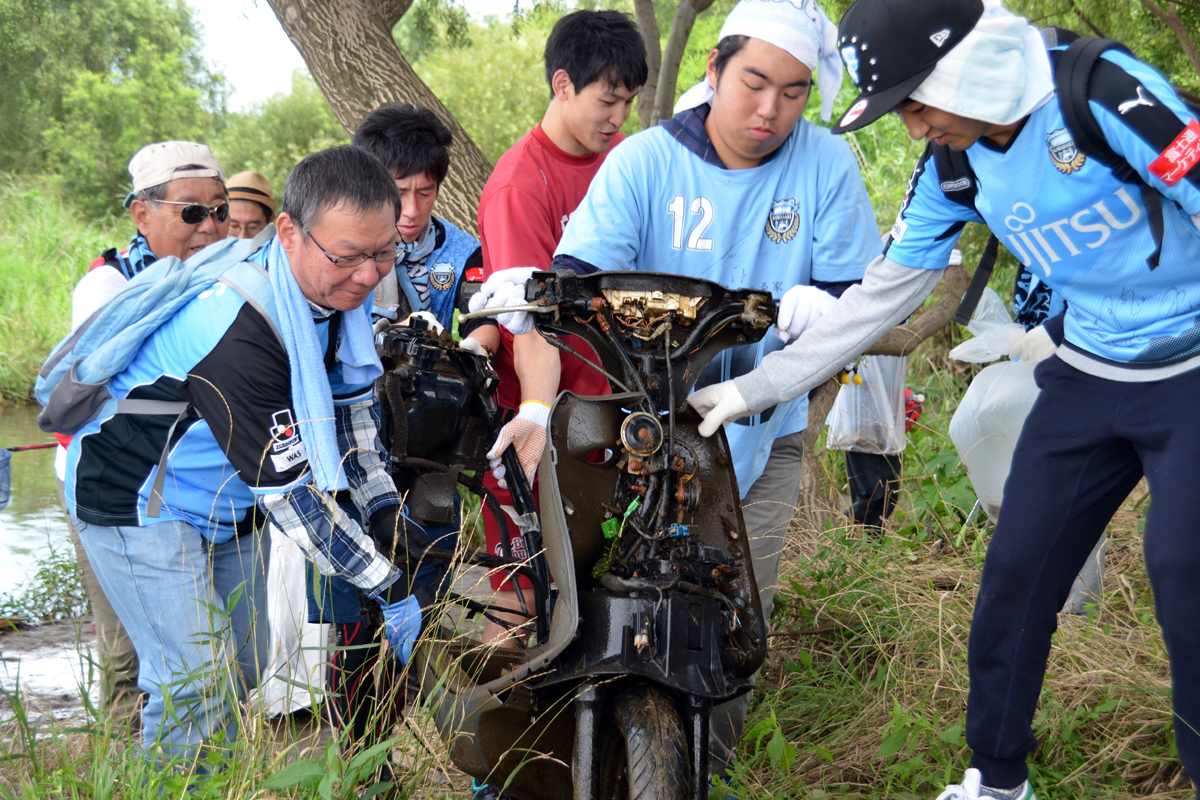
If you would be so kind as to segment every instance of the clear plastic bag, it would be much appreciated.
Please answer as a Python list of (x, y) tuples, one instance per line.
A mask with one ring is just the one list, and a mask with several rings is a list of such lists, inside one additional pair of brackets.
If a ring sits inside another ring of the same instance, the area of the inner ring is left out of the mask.
[(1012, 455), (1024, 423), (1039, 393), (1033, 374), (1037, 364), (1030, 362), (1002, 362), (983, 369), (974, 379), (959, 404), (949, 426), (949, 435), (960, 455), (976, 494), (989, 518), (994, 522), (998, 519), (1005, 482), (1010, 471)]
[(989, 287), (984, 290), (974, 314), (966, 327), (974, 336), (949, 352), (949, 357), (961, 361), (976, 363), (996, 361), (1006, 356), (1013, 346), (1025, 333), (1024, 326), (1013, 322), (1005, 303), (994, 290)]
[(862, 384), (851, 383), (843, 385), (830, 412), (827, 445), (829, 449), (881, 454), (898, 454), (905, 448), (904, 385), (907, 363), (906, 357), (884, 356), (864, 356), (857, 365), (856, 374), (862, 378)]

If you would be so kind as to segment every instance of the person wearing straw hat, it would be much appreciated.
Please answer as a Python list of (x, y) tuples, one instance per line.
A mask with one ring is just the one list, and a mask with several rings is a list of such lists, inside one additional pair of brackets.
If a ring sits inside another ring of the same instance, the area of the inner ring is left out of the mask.
[[(164, 255), (183, 257), (223, 237), (228, 222), (223, 169), (208, 147), (194, 142), (171, 141), (150, 144), (138, 151), (128, 164), (133, 187), (125, 202), (138, 230), (125, 251), (110, 249), (93, 261), (73, 292), (71, 328), (77, 327), (120, 291), (132, 277)], [(104, 592), (68, 514), (68, 523), (81, 577), (94, 616), (102, 673), (102, 699), (105, 709), (118, 719), (135, 713), (146, 695), (138, 688), (139, 664), (133, 643)], [(60, 503), (67, 508), (63, 490), (70, 437), (55, 434), (59, 442), (55, 462)]]
[[(834, 129), (851, 132), (895, 110), (913, 138), (930, 142), (911, 178), (884, 255), (871, 263), (861, 286), (853, 287), (791, 346), (766, 358), (757, 370), (692, 396), (709, 434), (724, 422), (803, 394), (822, 382), (919, 306), (936, 285), (957, 232), (967, 222), (981, 222), (1066, 304), (1066, 314), (1025, 334), (1009, 355), (1038, 363), (1035, 376), (1041, 391), (1016, 444), (999, 519), (987, 551), (969, 637), (966, 737), (973, 761), (962, 783), (946, 787), (941, 800), (1032, 800), (1026, 756), (1038, 745), (1032, 727), (1060, 607), (1109, 520), (1143, 475), (1155, 500), (1145, 527), (1144, 554), (1171, 668), (1176, 751), (1192, 779), (1200, 778), (1200, 630), (1193, 618), (1200, 601), (1200, 543), (1195, 534), (1195, 455), (1200, 445), (1194, 398), (1200, 393), (1200, 168), (1200, 122), (1163, 77), (1124, 50), (1101, 49), (1081, 90), (1073, 80), (1057, 84), (1051, 60), (1063, 69), (1099, 39), (1064, 47), (1006, 10), (998, 0), (857, 0), (842, 19), (837, 43), (860, 94)], [(1095, 132), (1078, 124), (1080, 106), (1093, 117)], [(974, 186), (973, 203), (958, 202), (950, 196)], [(969, 161), (971, 175), (954, 172), (952, 158)], [(1101, 141), (1115, 157), (1095, 157)]]
[[(673, 118), (630, 138), (609, 155), (571, 219), (556, 252), (554, 267), (580, 271), (639, 269), (705, 278), (733, 288), (754, 287), (781, 299), (777, 327), (760, 342), (728, 351), (711, 362), (698, 385), (714, 383), (748, 371), (816, 319), (841, 291), (862, 277), (864, 266), (881, 251), (879, 231), (854, 157), (845, 142), (802, 118), (814, 81), (820, 90), (822, 118), (829, 120), (842, 76), (833, 25), (813, 0), (742, 0), (730, 13), (708, 58), (705, 80), (682, 95)], [(745, 415), (727, 428), (764, 614), (771, 614), (785, 535), (798, 498), (808, 399), (800, 397)], [(733, 758), (750, 700), (748, 695), (713, 708), (711, 749), (714, 773), (723, 771)], [(509, 313), (499, 321), (516, 332), (533, 324), (528, 315)]]
[(227, 183), (229, 206), (229, 232), (232, 237), (245, 239), (254, 237), (273, 221), (278, 210), (278, 202), (274, 199), (272, 189), (266, 178), (257, 172), (245, 171), (232, 176)]

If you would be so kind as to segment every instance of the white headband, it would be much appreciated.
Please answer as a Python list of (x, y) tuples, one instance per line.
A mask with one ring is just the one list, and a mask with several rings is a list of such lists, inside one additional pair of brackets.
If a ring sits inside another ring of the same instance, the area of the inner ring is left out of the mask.
[[(760, 39), (787, 52), (816, 73), (821, 97), (821, 119), (828, 121), (843, 79), (842, 64), (836, 46), (837, 28), (813, 0), (741, 0), (729, 14), (721, 30), (718, 41), (738, 35)], [(712, 101), (713, 92), (707, 81), (703, 80), (683, 94), (675, 107), (675, 113)]]

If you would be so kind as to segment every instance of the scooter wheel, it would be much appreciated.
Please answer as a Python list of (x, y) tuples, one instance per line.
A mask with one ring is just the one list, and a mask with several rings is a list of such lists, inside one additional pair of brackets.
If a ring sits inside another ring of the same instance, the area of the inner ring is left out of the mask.
[(613, 714), (616, 724), (614, 731), (611, 727), (602, 748), (598, 800), (685, 800), (688, 796), (688, 750), (682, 722), (672, 699), (661, 689), (653, 685), (637, 682), (623, 685), (613, 694)]

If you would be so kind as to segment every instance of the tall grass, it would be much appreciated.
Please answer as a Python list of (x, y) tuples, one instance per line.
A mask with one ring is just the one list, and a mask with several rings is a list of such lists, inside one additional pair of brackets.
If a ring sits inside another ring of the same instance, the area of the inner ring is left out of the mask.
[[(910, 798), (932, 796), (961, 777), (970, 760), (963, 736), (967, 693), (967, 637), (984, 554), (991, 534), (984, 517), (966, 519), (974, 498), (945, 432), (953, 407), (927, 413), (904, 455), (903, 501), (883, 538), (870, 537), (832, 514), (824, 532), (793, 528), (772, 625), (771, 652), (741, 746), (740, 780), (745, 798), (798, 797)], [(1139, 796), (1190, 797), (1194, 790), (1174, 751), (1168, 663), (1141, 554), (1141, 525), (1145, 489), (1138, 489), (1109, 525), (1110, 548), (1102, 598), (1090, 617), (1061, 617), (1034, 726), (1040, 744), (1030, 758), (1031, 777), (1042, 800)], [(821, 460), (829, 478), (845, 480), (840, 455), (826, 451)]]
[(70, 327), (71, 296), (75, 285), (93, 260), (107, 247), (123, 247), (133, 235), (129, 220), (98, 224), (85, 221), (78, 212), (49, 189), (0, 177), (0, 403), (26, 400), (45, 356)]

